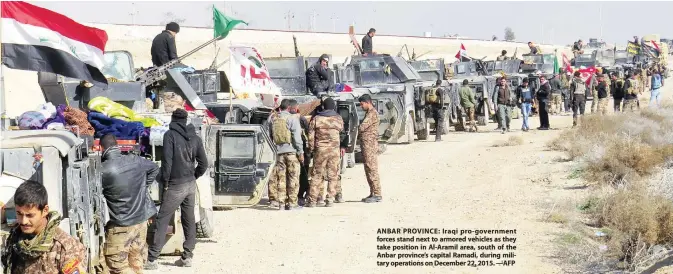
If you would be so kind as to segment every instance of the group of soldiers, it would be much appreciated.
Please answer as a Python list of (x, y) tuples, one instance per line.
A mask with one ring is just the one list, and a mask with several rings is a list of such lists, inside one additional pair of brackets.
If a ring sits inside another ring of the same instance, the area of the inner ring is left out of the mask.
[[(291, 210), (303, 207), (325, 206), (330, 207), (337, 203), (344, 203), (340, 174), (341, 160), (345, 150), (339, 134), (344, 131), (344, 120), (337, 111), (335, 100), (325, 95), (320, 101), (320, 105), (310, 114), (310, 118), (301, 115), (297, 101), (292, 99), (281, 100), (280, 107), (268, 118), (269, 129), (277, 148), (277, 161), (269, 182), (269, 208)], [(378, 168), (378, 129), (379, 121), (378, 112), (373, 106), (371, 97), (366, 94), (358, 98), (362, 108), (367, 113), (358, 128), (358, 136), (363, 158), (365, 172), (371, 193), (361, 201), (367, 203), (381, 202), (382, 198)], [(327, 193), (325, 193), (325, 181), (327, 181)]]

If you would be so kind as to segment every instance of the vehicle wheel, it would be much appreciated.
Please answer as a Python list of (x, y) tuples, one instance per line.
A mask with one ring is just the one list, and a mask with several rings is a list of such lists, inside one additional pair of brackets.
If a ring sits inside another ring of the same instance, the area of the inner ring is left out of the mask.
[(414, 124), (414, 119), (412, 114), (409, 114), (407, 120), (406, 127), (406, 131), (409, 145), (413, 143), (415, 139)]
[(196, 238), (212, 238), (214, 230), (212, 222), (213, 218), (213, 209), (207, 209), (201, 208), (200, 211), (201, 220), (196, 223)]
[(352, 153), (347, 153), (345, 154), (347, 159), (347, 166), (348, 168), (352, 168), (355, 167), (355, 156), (354, 152)]
[(426, 123), (425, 125), (425, 129), (422, 130), (417, 132), (418, 140), (427, 140), (429, 135), (429, 123)]

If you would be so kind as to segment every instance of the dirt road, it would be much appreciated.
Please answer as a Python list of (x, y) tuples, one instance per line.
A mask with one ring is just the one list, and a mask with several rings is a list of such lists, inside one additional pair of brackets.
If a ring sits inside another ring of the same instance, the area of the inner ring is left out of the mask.
[[(343, 179), (344, 197), (349, 202), (330, 208), (306, 208), (295, 211), (272, 211), (261, 208), (241, 209), (215, 212), (216, 236), (211, 240), (200, 240), (196, 249), (193, 269), (185, 269), (169, 266), (178, 257), (161, 257), (159, 270), (146, 273), (388, 273), (557, 273), (561, 271), (552, 260), (552, 242), (561, 226), (542, 221), (558, 197), (570, 194), (562, 187), (574, 183), (565, 179), (570, 163), (559, 163), (560, 153), (547, 151), (544, 144), (558, 134), (560, 130), (520, 132), (521, 119), (512, 121), (514, 132), (503, 135), (492, 130), (497, 126), (491, 123), (475, 134), (450, 132), (443, 142), (417, 142), (411, 145), (390, 145), (387, 152), (379, 158), (384, 202), (368, 205), (358, 201), (369, 193), (362, 165), (348, 170)], [(500, 267), (377, 267), (377, 228), (517, 229), (515, 265), (508, 268)], [(503, 147), (491, 147), (495, 142), (507, 140), (512, 135), (523, 136), (523, 145)], [(552, 128), (563, 128), (571, 125), (571, 116), (552, 117)], [(531, 117), (532, 127), (540, 125), (537, 117)]]

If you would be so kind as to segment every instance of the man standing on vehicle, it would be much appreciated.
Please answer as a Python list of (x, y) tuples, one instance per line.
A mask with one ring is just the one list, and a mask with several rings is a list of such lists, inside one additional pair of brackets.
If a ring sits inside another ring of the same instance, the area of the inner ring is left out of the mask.
[(380, 202), (382, 198), (379, 174), (378, 169), (378, 153), (379, 149), (378, 144), (379, 135), (378, 132), (379, 122), (378, 110), (374, 107), (370, 95), (364, 94), (358, 98), (362, 109), (366, 112), (364, 119), (358, 128), (362, 155), (364, 159), (364, 165), (365, 173), (370, 189), (370, 195), (362, 200), (363, 202), (368, 203)]
[(579, 115), (584, 115), (586, 102), (586, 83), (582, 80), (580, 71), (576, 71), (574, 74), (574, 77), (570, 86), (570, 93), (573, 111), (573, 127), (578, 125), (580, 121)]
[(366, 56), (375, 54), (373, 51), (373, 38), (375, 35), (376, 31), (374, 28), (370, 28), (368, 32), (362, 39), (362, 54)]
[(426, 98), (426, 103), (430, 105), (430, 106), (435, 124), (436, 136), (435, 141), (441, 141), (441, 136), (443, 132), (444, 128), (444, 119), (445, 119), (443, 110), (444, 98), (443, 99), (444, 90), (441, 88), (442, 80), (437, 80), (435, 86), (431, 88), (427, 91)]
[(195, 207), (196, 180), (206, 172), (208, 167), (208, 161), (202, 140), (196, 133), (193, 125), (187, 125), (188, 114), (184, 109), (178, 108), (172, 114), (169, 130), (163, 136), (163, 157), (161, 163), (160, 174), (156, 180), (164, 185), (164, 191), (162, 197), (162, 203), (156, 218), (156, 231), (149, 249), (148, 261), (145, 266), (145, 270), (153, 270), (159, 268), (156, 260), (165, 244), (166, 231), (171, 217), (180, 206), (185, 240), (183, 244), (183, 252), (181, 258), (174, 263), (178, 266), (185, 267), (191, 267), (193, 254), (196, 242), (196, 224), (194, 211)]
[(563, 89), (562, 83), (558, 74), (555, 74), (549, 83), (551, 88), (551, 114), (554, 115), (560, 114), (563, 109), (562, 88)]
[(115, 136), (110, 133), (102, 137), (100, 142), (103, 150), (101, 175), (102, 179), (103, 193), (106, 199), (110, 215), (110, 220), (105, 227), (106, 238), (104, 250), (106, 264), (111, 274), (142, 273), (145, 257), (147, 253), (147, 238), (148, 220), (157, 213), (154, 203), (149, 198), (148, 188), (154, 182), (159, 170), (159, 166), (153, 162), (142, 157), (131, 154), (127, 155), (122, 155)]
[(623, 98), (624, 98), (624, 80), (620, 78), (617, 78), (616, 73), (612, 73), (611, 75), (612, 81), (610, 82), (612, 82), (610, 90), (612, 94), (614, 103), (614, 112), (621, 112), (622, 110), (621, 106)]
[(461, 107), (465, 110), (466, 115), (468, 119), (468, 123), (469, 131), (472, 132), (472, 131), (477, 132), (478, 130), (475, 119), (475, 111), (476, 101), (475, 96), (468, 84), (469, 84), (469, 79), (463, 79), (462, 86), (459, 90), (459, 95)]
[(547, 81), (545, 76), (540, 76), (540, 86), (537, 91), (536, 95), (538, 103), (538, 110), (540, 121), (540, 125), (539, 130), (546, 130), (550, 129), (548, 112), (549, 110), (549, 99), (551, 92), (551, 84)]
[(516, 95), (512, 93), (504, 77), (500, 79), (500, 85), (496, 87), (496, 90), (494, 94), (493, 102), (496, 107), (496, 111), (501, 122), (501, 126), (502, 134), (510, 131), (510, 127), (512, 107), (515, 102), (515, 97)]
[(528, 42), (528, 45), (530, 50), (530, 54), (542, 54), (542, 53), (539, 47), (532, 42)]
[(502, 50), (501, 55), (496, 58), (497, 61), (504, 61), (509, 59), (510, 58), (506, 56), (507, 52), (506, 50)]
[(531, 88), (528, 84), (529, 84), (529, 78), (524, 78), (521, 85), (517, 88), (517, 91), (516, 91), (522, 113), (523, 118), (522, 131), (526, 132), (530, 130), (529, 120), (529, 116), (532, 109), (533, 97), (533, 92)]
[(583, 42), (581, 39), (574, 43), (572, 51), (574, 56), (574, 58), (576, 58), (580, 55), (584, 53), (583, 46)]
[(47, 190), (43, 184), (35, 181), (25, 181), (15, 190), (14, 201), (18, 225), (11, 230), (6, 244), (2, 250), (1, 260), (4, 267), (3, 273), (18, 274), (72, 274), (76, 273), (85, 274), (88, 267), (88, 258), (85, 246), (76, 239), (61, 229), (59, 225), (62, 219), (58, 212), (49, 210)]
[(318, 62), (309, 67), (306, 71), (306, 76), (307, 86), (313, 95), (319, 97), (323, 94), (327, 93), (331, 90), (333, 90), (332, 84), (330, 80), (330, 70), (328, 66), (329, 59), (327, 54), (322, 54), (319, 59)]
[(328, 183), (327, 195), (325, 199), (325, 207), (332, 207), (337, 192), (336, 188), (338, 183), (340, 169), (340, 145), (341, 141), (340, 134), (344, 128), (344, 123), (342, 117), (335, 111), (336, 107), (335, 101), (331, 98), (327, 98), (322, 101), (323, 110), (313, 117), (309, 123), (308, 144), (308, 148), (314, 156), (314, 164), (311, 176), (312, 180), (310, 185), (309, 198), (305, 207), (315, 207), (319, 194), (319, 189), (323, 187), (324, 177), (326, 176)]
[(271, 126), (271, 135), (276, 146), (277, 150), (277, 162), (273, 172), (275, 173), (278, 186), (277, 191), (277, 203), (272, 203), (271, 207), (276, 206), (281, 210), (283, 206), (286, 210), (298, 209), (298, 192), (301, 164), (305, 162), (304, 155), (301, 123), (297, 115), (290, 114), (290, 100), (282, 100), (280, 106), (280, 111), (273, 120)]
[(153, 39), (151, 49), (151, 56), (153, 65), (156, 67), (162, 66), (170, 61), (178, 58), (177, 54), (175, 37), (180, 30), (180, 26), (176, 22), (171, 22), (166, 25), (166, 29), (159, 34)]
[(632, 75), (629, 75), (628, 79), (625, 81), (623, 90), (625, 91), (624, 100), (624, 111), (635, 112), (638, 108), (638, 91), (639, 85), (638, 78), (640, 74), (640, 70), (635, 70)]

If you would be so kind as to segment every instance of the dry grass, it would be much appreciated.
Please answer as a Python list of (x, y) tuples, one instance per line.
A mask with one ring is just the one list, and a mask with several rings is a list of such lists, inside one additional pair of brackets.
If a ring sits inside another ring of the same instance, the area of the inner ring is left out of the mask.
[(575, 128), (564, 132), (548, 144), (551, 149), (565, 151), (570, 159), (584, 163), (583, 175), (588, 181), (595, 182), (620, 183), (640, 180), (653, 174), (657, 168), (673, 156), (673, 123), (673, 108), (662, 108), (657, 110), (646, 109), (638, 114), (620, 114), (604, 116), (594, 115), (589, 115), (582, 117), (580, 125)]
[(522, 145), (524, 142), (523, 138), (520, 136), (510, 136), (507, 140), (501, 141), (496, 142), (493, 146), (494, 147), (498, 147), (515, 146)]

